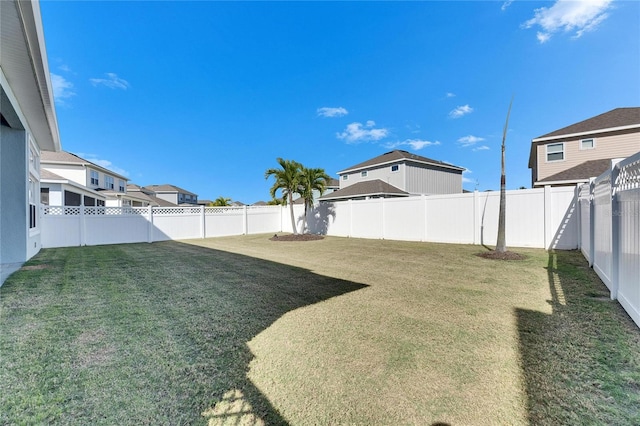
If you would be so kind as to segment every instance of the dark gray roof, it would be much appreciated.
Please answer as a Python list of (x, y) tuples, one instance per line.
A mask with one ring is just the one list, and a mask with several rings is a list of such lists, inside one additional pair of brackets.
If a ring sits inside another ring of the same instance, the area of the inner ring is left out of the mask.
[(590, 160), (545, 178), (538, 182), (546, 182), (569, 181), (571, 182), (581, 180), (587, 180), (592, 177), (597, 177), (599, 176), (611, 167), (611, 159), (601, 159), (597, 160)]
[(163, 184), (159, 185), (148, 185), (143, 188), (155, 192), (175, 192), (197, 196), (197, 194), (191, 192), (171, 184)]
[(378, 165), (396, 162), (404, 162), (404, 161), (421, 163), (456, 169), (462, 171), (466, 169), (448, 163), (413, 154), (403, 150), (395, 150), (386, 153), (374, 158), (352, 166), (337, 173), (341, 174)]
[(150, 195), (145, 194), (154, 204), (160, 207), (177, 207), (177, 204), (175, 204), (166, 200)]
[(370, 196), (368, 197), (375, 196), (379, 197), (384, 196), (409, 196), (409, 193), (404, 191), (381, 180), (376, 179), (356, 183), (334, 192), (330, 193), (319, 198), (322, 201), (340, 199), (345, 199)]
[(627, 107), (625, 108), (618, 108), (554, 131), (543, 135), (535, 139), (547, 138), (572, 134), (578, 134), (599, 131), (621, 127), (636, 125), (640, 125), (640, 107)]
[(326, 186), (327, 186), (327, 188), (335, 187), (339, 188), (340, 184), (339, 180), (337, 179), (331, 178)]

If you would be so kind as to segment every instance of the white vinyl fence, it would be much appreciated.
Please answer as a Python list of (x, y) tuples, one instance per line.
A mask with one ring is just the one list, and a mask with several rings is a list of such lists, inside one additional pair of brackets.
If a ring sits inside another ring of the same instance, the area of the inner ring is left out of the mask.
[(611, 299), (617, 299), (636, 323), (640, 327), (640, 152), (616, 164), (613, 169), (604, 173), (591, 183), (582, 186), (579, 193), (580, 219), (580, 249), (610, 291)]
[[(44, 206), (42, 214), (42, 247), (56, 247), (203, 238), (233, 235), (285, 232), (292, 232), (288, 207), (273, 206), (253, 207), (147, 207), (143, 208), (93, 207), (64, 207)], [(307, 220), (309, 232), (326, 235), (363, 238), (492, 245), (496, 243), (499, 202), (499, 192), (475, 192), (462, 194), (320, 203), (308, 214)], [(528, 247), (570, 249), (578, 248), (578, 224), (575, 214), (576, 188), (570, 187), (507, 191), (507, 245), (513, 247)], [(295, 204), (296, 227), (300, 230), (303, 226), (304, 207)]]

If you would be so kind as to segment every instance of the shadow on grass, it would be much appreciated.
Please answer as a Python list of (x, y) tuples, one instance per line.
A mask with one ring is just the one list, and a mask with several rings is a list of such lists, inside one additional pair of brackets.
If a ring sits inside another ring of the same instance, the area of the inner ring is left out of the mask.
[(526, 387), (529, 424), (640, 424), (640, 334), (634, 323), (616, 302), (609, 300), (607, 289), (577, 250), (549, 252), (547, 270), (551, 296), (551, 314), (523, 309), (516, 309), (522, 370)]
[[(0, 376), (4, 381), (0, 407), (0, 423), (30, 423), (42, 421), (69, 424), (288, 424), (282, 415), (247, 377), (252, 355), (247, 343), (288, 312), (366, 287), (360, 284), (314, 274), (308, 270), (245, 256), (177, 242), (43, 250), (30, 264), (48, 264), (47, 268), (20, 271), (2, 286), (1, 308), (5, 313), (1, 319), (0, 354), (6, 368)], [(46, 372), (34, 380), (33, 371)]]

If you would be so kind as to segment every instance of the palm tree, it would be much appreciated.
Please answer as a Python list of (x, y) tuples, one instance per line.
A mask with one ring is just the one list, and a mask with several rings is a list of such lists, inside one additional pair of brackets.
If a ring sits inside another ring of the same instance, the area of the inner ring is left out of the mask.
[(499, 216), (497, 240), (495, 251), (502, 253), (506, 252), (506, 185), (505, 160), (505, 147), (506, 135), (508, 128), (509, 117), (513, 101), (513, 96), (512, 98), (509, 107), (505, 125), (503, 130), (502, 145), (501, 172), (500, 197), (499, 208)]
[(277, 158), (277, 162), (280, 164), (281, 168), (270, 168), (265, 171), (265, 180), (272, 176), (276, 179), (270, 190), (271, 197), (275, 200), (278, 189), (282, 192), (282, 197), (283, 205), (290, 204), (290, 214), (293, 233), (297, 235), (298, 233), (295, 223), (293, 207), (293, 194), (299, 192), (301, 176), (301, 171), (303, 167), (300, 163), (292, 160), (285, 160), (281, 158)]
[(314, 190), (318, 191), (321, 197), (322, 196), (331, 178), (325, 173), (324, 169), (320, 168), (309, 168), (303, 167), (301, 173), (301, 179), (299, 193), (304, 201), (305, 212), (304, 215), (304, 228), (307, 229), (307, 216), (308, 210), (312, 208), (314, 204)]
[(231, 198), (226, 198), (222, 196), (220, 196), (209, 205), (214, 206), (230, 206)]

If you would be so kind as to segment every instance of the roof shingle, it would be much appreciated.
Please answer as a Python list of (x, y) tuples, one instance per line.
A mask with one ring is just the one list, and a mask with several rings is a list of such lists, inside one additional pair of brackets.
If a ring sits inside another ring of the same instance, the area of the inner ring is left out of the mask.
[(374, 158), (352, 166), (337, 173), (341, 174), (381, 164), (390, 163), (396, 161), (410, 161), (429, 164), (449, 168), (457, 169), (463, 172), (464, 168), (440, 161), (421, 156), (402, 150), (395, 150), (386, 153)]
[(640, 125), (640, 107), (626, 107), (624, 108), (618, 108), (554, 131), (535, 138), (538, 139), (597, 131), (635, 125)]
[(356, 183), (334, 192), (328, 194), (319, 198), (319, 200), (324, 201), (338, 199), (346, 199), (359, 197), (384, 196), (388, 195), (395, 196), (409, 196), (409, 193), (404, 191), (381, 180), (375, 179)]

